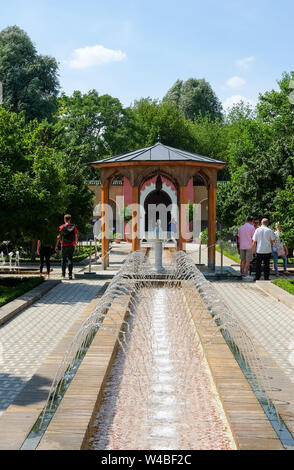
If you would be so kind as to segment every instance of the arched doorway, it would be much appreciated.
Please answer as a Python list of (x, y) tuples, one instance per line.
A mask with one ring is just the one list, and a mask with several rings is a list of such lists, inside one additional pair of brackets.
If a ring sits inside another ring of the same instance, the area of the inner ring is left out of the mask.
[(168, 228), (172, 218), (171, 213), (171, 209), (172, 201), (169, 195), (163, 190), (155, 191), (150, 192), (145, 199), (144, 205), (145, 215), (145, 232), (154, 232), (156, 223), (160, 218), (161, 226), (161, 230), (166, 233), (169, 231)]

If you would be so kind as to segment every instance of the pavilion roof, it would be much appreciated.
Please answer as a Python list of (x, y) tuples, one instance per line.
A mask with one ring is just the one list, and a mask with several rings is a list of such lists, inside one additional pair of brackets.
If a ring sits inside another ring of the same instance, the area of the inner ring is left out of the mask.
[(165, 145), (160, 142), (156, 143), (156, 144), (146, 148), (140, 149), (120, 155), (110, 157), (93, 162), (89, 164), (99, 164), (116, 163), (148, 161), (161, 162), (198, 162), (206, 163), (225, 164), (224, 162), (197, 154), (195, 154)]

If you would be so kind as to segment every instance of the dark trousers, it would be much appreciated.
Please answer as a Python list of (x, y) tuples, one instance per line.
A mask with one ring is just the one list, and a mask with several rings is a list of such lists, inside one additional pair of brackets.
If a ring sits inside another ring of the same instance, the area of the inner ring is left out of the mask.
[(62, 247), (61, 253), (62, 259), (62, 276), (66, 277), (65, 276), (66, 272), (66, 266), (68, 265), (69, 278), (70, 277), (72, 277), (73, 265), (73, 256), (75, 248), (74, 246), (68, 246), (66, 247)]
[(262, 261), (264, 264), (264, 278), (265, 280), (269, 280), (270, 268), (270, 263), (271, 253), (261, 254), (257, 253), (256, 268), (256, 280), (259, 280), (261, 276), (261, 271)]
[(43, 272), (44, 260), (45, 260), (47, 269), (47, 273), (49, 276), (51, 267), (50, 266), (50, 259), (52, 252), (52, 248), (50, 247), (41, 247), (40, 254), (40, 271), (41, 275)]

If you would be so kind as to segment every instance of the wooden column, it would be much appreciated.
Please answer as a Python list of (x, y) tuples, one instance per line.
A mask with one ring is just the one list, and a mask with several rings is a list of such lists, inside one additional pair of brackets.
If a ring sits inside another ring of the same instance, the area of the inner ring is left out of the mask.
[(102, 236), (102, 248), (101, 246), (102, 254), (102, 266), (105, 271), (109, 264), (109, 257), (108, 253), (109, 249), (109, 228), (108, 213), (109, 191), (109, 181), (104, 183), (101, 189), (101, 203), (102, 207), (101, 212), (101, 220), (102, 224), (101, 228)]
[(179, 233), (178, 250), (180, 251), (184, 251), (186, 250), (185, 246), (186, 242), (185, 238), (187, 230), (186, 215), (187, 194), (187, 190), (186, 186), (180, 186), (179, 191)]
[(215, 255), (216, 233), (216, 188), (213, 184), (209, 184), (208, 195), (209, 220), (208, 225), (208, 266), (214, 269), (215, 267)]
[(139, 187), (137, 186), (133, 186), (132, 189), (132, 202), (133, 206), (132, 219), (132, 251), (134, 252), (140, 249), (139, 236), (138, 230), (139, 226)]

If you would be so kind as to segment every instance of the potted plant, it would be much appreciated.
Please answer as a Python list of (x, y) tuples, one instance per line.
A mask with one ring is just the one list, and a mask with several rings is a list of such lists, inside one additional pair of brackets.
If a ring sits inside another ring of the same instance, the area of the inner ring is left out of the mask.
[(122, 234), (120, 233), (115, 233), (114, 235), (114, 239), (115, 243), (119, 244), (122, 240)]

